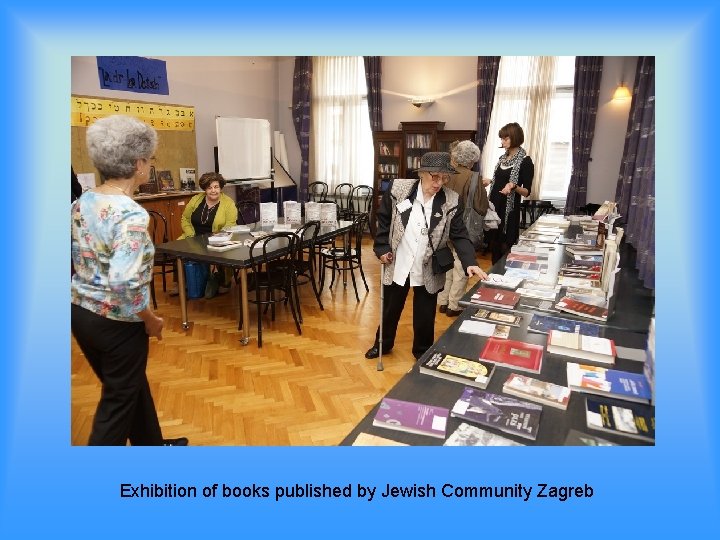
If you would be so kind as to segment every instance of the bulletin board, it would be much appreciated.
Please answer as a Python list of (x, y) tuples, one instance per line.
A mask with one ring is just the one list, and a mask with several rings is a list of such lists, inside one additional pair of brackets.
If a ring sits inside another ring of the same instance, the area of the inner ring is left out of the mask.
[(197, 170), (197, 156), (194, 107), (180, 105), (155, 103), (132, 100), (111, 99), (99, 97), (71, 95), (71, 163), (76, 173), (95, 173), (97, 183), (100, 184), (100, 176), (88, 156), (85, 139), (87, 127), (97, 119), (114, 114), (123, 114), (135, 117), (155, 128), (158, 133), (158, 147), (156, 151), (154, 165), (157, 172), (165, 170), (170, 171), (176, 189), (180, 189), (179, 168), (192, 168)]

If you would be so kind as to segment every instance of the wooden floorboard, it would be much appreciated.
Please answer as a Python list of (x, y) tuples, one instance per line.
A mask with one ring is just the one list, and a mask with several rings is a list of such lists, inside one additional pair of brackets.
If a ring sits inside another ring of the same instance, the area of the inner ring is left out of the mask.
[[(192, 445), (316, 446), (338, 444), (381, 398), (412, 366), (412, 299), (408, 298), (392, 354), (384, 356), (384, 372), (376, 371), (376, 361), (364, 359), (364, 354), (373, 342), (379, 315), (379, 263), (371, 249), (371, 239), (364, 242), (363, 265), (371, 292), (367, 293), (357, 272), (360, 300), (356, 301), (350, 278), (346, 287), (336, 282), (331, 292), (326, 286), (321, 295), (325, 310), (320, 310), (309, 285), (301, 286), (302, 335), (298, 335), (289, 309), (282, 306), (276, 310), (276, 321), (270, 321), (269, 313), (263, 318), (263, 348), (257, 349), (256, 308), (251, 305), (251, 343), (246, 346), (241, 345), (237, 328), (238, 302), (236, 285), (229, 293), (210, 300), (189, 300), (190, 329), (183, 331), (178, 298), (163, 293), (159, 277), (156, 282), (158, 314), (166, 320), (163, 341), (151, 340), (147, 372), (164, 436), (168, 438), (187, 436)], [(76, 343), (71, 341), (71, 440), (74, 445), (86, 445), (90, 433), (94, 411), (100, 394), (100, 385)], [(452, 320), (441, 313), (436, 316), (436, 338), (448, 327)], [(489, 269), (490, 259), (479, 256), (480, 267)]]

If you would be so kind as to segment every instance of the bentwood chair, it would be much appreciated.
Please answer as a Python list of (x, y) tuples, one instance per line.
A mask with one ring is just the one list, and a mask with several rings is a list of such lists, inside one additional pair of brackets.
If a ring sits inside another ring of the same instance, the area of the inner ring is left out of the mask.
[(321, 249), (320, 254), (321, 259), (320, 291), (323, 290), (326, 270), (332, 271), (331, 277), (330, 290), (334, 284), (336, 272), (343, 273), (344, 286), (348, 286), (344, 273), (350, 271), (356, 299), (359, 303), (359, 298), (354, 270), (359, 269), (367, 293), (369, 290), (362, 266), (362, 244), (363, 232), (369, 220), (369, 214), (364, 213), (356, 217), (342, 246), (338, 245), (332, 247)]
[(324, 182), (316, 181), (308, 184), (308, 201), (313, 202), (327, 202), (328, 184)]
[(350, 205), (349, 220), (353, 220), (364, 213), (370, 214), (372, 212), (372, 208), (374, 191), (372, 187), (361, 185), (354, 187), (350, 200)]
[[(289, 304), (298, 334), (302, 334), (299, 317), (296, 310), (298, 303), (293, 297), (296, 291), (294, 261), (297, 256), (296, 251), (298, 247), (297, 236), (292, 232), (279, 232), (254, 240), (249, 249), (252, 270), (248, 276), (248, 293), (254, 292), (254, 298), (249, 296), (248, 301), (257, 305), (258, 348), (262, 347), (262, 324), (263, 306), (271, 311), (271, 320), (275, 321), (275, 305), (280, 303)], [(239, 329), (243, 327), (242, 308), (240, 308)], [(275, 253), (279, 247), (287, 247), (280, 256)], [(239, 294), (242, 295), (242, 287), (238, 287)], [(242, 306), (242, 297), (239, 304)]]
[(333, 197), (338, 209), (338, 219), (343, 220), (352, 220), (352, 205), (351, 198), (354, 189), (354, 185), (350, 183), (342, 183), (335, 186)]
[(260, 218), (260, 207), (258, 202), (250, 200), (241, 200), (236, 202), (236, 207), (238, 212), (237, 225), (247, 225), (258, 222)]
[[(168, 227), (166, 219), (161, 213), (153, 210), (148, 210), (149, 220), (148, 232), (152, 240), (155, 245), (168, 242)], [(163, 292), (167, 292), (166, 274), (171, 273), (175, 276), (176, 270), (177, 258), (164, 254), (160, 254), (156, 253), (154, 257), (152, 276), (161, 275), (162, 278)], [(154, 279), (151, 279), (151, 295), (153, 303), (153, 307), (157, 308)]]

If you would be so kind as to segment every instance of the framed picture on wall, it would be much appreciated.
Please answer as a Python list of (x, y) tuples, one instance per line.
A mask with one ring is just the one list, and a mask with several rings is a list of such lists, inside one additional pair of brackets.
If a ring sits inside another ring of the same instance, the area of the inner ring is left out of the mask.
[(174, 182), (172, 176), (171, 171), (167, 170), (157, 171), (157, 178), (159, 189), (162, 191), (172, 191), (175, 189)]

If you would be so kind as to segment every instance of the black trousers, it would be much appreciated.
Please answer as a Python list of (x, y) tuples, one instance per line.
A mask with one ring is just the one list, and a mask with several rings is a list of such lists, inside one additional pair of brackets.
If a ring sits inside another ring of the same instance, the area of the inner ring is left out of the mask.
[[(434, 343), (434, 334), (437, 293), (430, 294), (424, 286), (413, 286), (413, 343), (412, 352), (416, 359), (423, 355)], [(384, 297), (382, 318), (383, 324), (383, 352), (388, 351), (393, 348), (400, 319), (410, 287), (408, 279), (403, 287), (394, 283), (384, 286)], [(379, 342), (379, 327), (375, 339), (375, 347)]]
[(126, 445), (128, 440), (134, 445), (162, 445), (163, 441), (158, 419), (146, 374), (149, 339), (143, 322), (124, 322), (105, 318), (75, 304), (71, 304), (71, 323), (72, 333), (102, 385), (101, 397), (95, 413), (89, 445)]

